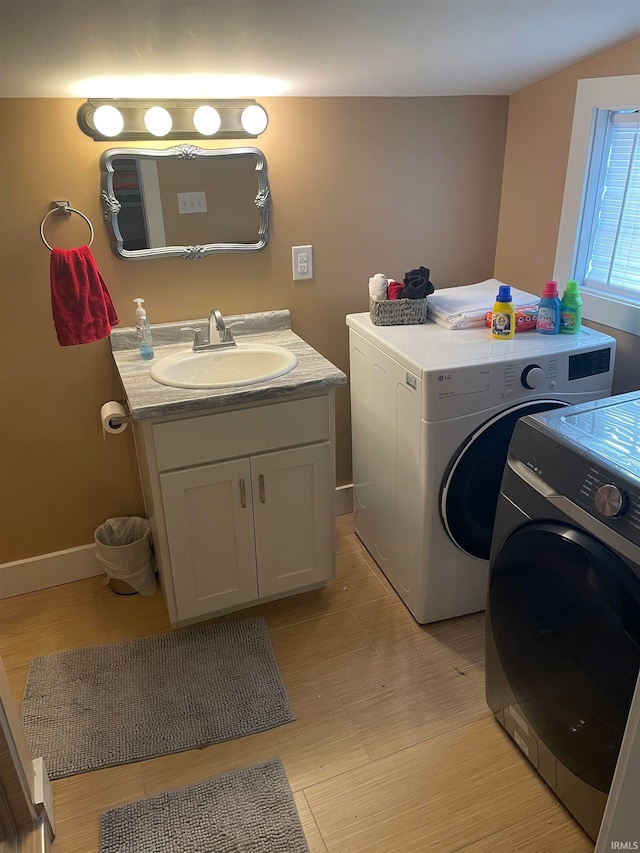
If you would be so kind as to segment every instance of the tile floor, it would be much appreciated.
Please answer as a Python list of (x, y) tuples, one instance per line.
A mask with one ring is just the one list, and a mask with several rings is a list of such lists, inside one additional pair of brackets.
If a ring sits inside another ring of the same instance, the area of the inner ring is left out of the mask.
[[(496, 724), (485, 703), (483, 677), (483, 614), (475, 614), (429, 626), (417, 625), (353, 532), (351, 515), (337, 518), (338, 574), (326, 588), (253, 608), (224, 618), (263, 615), (269, 627), (274, 649), (296, 716), (295, 722), (265, 732), (201, 749), (81, 775), (53, 782), (58, 834), (54, 848), (55, 853), (97, 853), (99, 816), (103, 810), (146, 795), (192, 783), (228, 770), (278, 756), (285, 767), (312, 853), (455, 853), (591, 853), (593, 844)], [(122, 640), (170, 629), (162, 597), (117, 596), (96, 577), (75, 583), (0, 601), (0, 650), (17, 703), (22, 695), (29, 660), (36, 655), (92, 644)]]

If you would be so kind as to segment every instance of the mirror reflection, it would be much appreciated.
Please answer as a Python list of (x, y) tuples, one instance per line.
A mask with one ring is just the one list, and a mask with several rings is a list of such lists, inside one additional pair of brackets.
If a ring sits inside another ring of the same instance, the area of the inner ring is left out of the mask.
[(105, 152), (101, 157), (102, 197), (105, 218), (115, 254), (124, 259), (131, 260), (165, 257), (200, 258), (216, 252), (253, 252), (263, 250), (268, 244), (270, 198), (264, 154), (255, 148), (205, 150), (191, 145), (180, 145), (166, 150), (114, 149)]

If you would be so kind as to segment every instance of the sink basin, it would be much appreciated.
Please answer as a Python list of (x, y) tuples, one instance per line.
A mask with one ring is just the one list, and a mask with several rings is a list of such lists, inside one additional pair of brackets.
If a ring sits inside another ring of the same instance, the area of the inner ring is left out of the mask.
[(191, 350), (186, 350), (159, 359), (153, 366), (150, 372), (151, 378), (162, 384), (175, 387), (198, 389), (235, 387), (261, 383), (283, 375), (292, 370), (297, 365), (297, 357), (289, 350), (280, 346), (264, 344), (238, 344), (235, 348), (205, 351), (196, 354)]

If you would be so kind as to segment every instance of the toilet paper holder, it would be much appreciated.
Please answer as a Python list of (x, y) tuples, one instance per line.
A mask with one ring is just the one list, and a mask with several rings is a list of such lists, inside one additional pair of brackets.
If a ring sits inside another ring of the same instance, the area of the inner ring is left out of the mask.
[(103, 434), (122, 432), (133, 419), (131, 415), (126, 413), (126, 401), (110, 401), (102, 406), (100, 413), (100, 417), (102, 424)]
[(124, 416), (115, 415), (109, 418), (110, 424), (114, 426), (118, 426), (124, 423), (132, 423), (133, 419), (132, 415)]

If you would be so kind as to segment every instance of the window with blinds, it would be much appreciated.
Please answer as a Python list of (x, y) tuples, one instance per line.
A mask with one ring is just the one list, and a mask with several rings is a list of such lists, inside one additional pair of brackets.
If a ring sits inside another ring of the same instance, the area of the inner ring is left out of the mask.
[(640, 111), (596, 110), (581, 213), (574, 259), (573, 277), (582, 283), (583, 290), (598, 295), (605, 295), (631, 305), (640, 306)]

